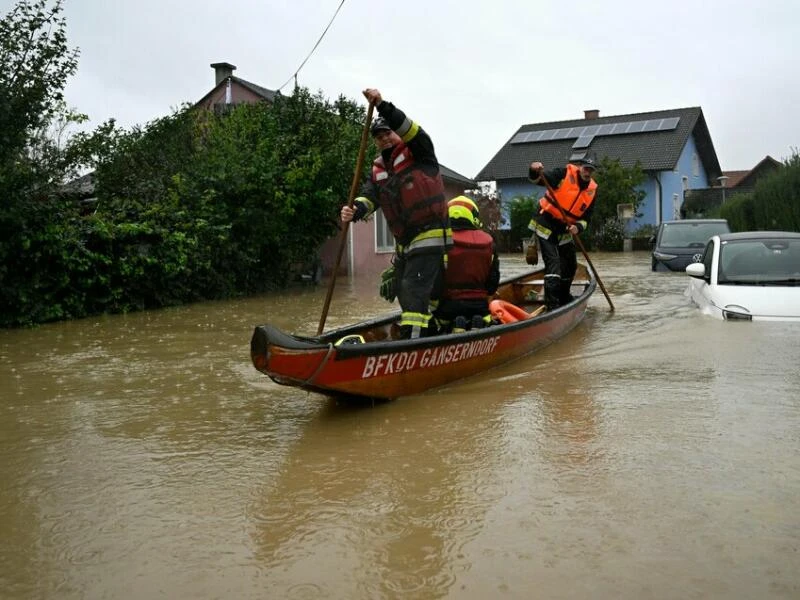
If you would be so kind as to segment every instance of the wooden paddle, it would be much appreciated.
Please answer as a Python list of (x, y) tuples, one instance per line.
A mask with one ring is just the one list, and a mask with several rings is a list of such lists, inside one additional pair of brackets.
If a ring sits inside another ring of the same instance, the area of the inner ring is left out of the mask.
[[(363, 166), (365, 152), (367, 144), (374, 106), (370, 102), (361, 136), (360, 146), (350, 190), (348, 203), (349, 208), (353, 206), (354, 201), (361, 178), (361, 173)], [(332, 297), (337, 274), (347, 239), (350, 222), (344, 223), (340, 234), (340, 242), (336, 259), (333, 269), (319, 324), (317, 331), (317, 335), (321, 335), (323, 331), (329, 307)]]
[[(590, 259), (578, 235), (576, 234), (571, 234), (574, 243), (578, 246), (591, 269), (609, 305), (612, 312), (614, 312), (615, 308), (596, 269)], [(555, 197), (555, 193), (553, 189), (542, 173), (537, 180), (543, 182), (549, 193)], [(549, 202), (552, 204), (559, 210), (565, 222), (568, 222), (566, 215), (560, 205), (556, 202)]]

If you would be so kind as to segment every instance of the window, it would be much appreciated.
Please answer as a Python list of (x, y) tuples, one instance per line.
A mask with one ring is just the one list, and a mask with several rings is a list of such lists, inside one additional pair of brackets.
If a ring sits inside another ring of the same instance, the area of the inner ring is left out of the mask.
[(394, 251), (395, 240), (389, 228), (382, 211), (378, 211), (375, 215), (375, 237), (376, 235), (375, 246), (376, 252), (390, 252)]
[(700, 173), (700, 162), (697, 153), (693, 154), (692, 165), (692, 173), (694, 177), (699, 177)]

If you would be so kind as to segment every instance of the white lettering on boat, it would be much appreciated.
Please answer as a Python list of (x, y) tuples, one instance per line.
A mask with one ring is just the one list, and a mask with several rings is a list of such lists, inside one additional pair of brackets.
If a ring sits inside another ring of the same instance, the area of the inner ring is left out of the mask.
[(402, 352), (385, 355), (367, 357), (361, 377), (366, 378), (389, 375), (412, 370), (418, 367), (422, 368), (435, 367), (488, 354), (496, 348), (500, 338), (496, 337), (427, 349), (423, 351)]

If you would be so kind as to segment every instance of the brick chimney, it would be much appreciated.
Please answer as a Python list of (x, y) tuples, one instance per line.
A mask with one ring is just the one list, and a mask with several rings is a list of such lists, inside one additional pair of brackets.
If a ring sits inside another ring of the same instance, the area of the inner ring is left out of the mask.
[(598, 119), (599, 117), (599, 109), (592, 109), (590, 110), (584, 110), (584, 118), (587, 120)]
[(227, 62), (211, 63), (210, 65), (215, 71), (215, 86), (229, 77), (232, 76), (233, 71), (238, 67)]

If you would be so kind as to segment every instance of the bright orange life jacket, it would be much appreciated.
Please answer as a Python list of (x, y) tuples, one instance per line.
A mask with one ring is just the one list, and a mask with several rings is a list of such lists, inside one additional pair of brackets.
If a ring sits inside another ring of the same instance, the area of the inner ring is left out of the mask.
[[(549, 214), (556, 219), (571, 225), (579, 221), (595, 199), (597, 185), (593, 178), (583, 191), (579, 186), (579, 167), (568, 163), (566, 175), (557, 188), (552, 191), (548, 190), (544, 196), (539, 200), (540, 212)], [(564, 216), (559, 210), (556, 204), (563, 210)]]

